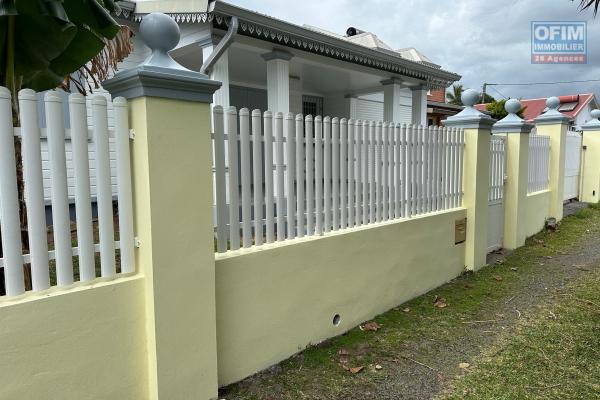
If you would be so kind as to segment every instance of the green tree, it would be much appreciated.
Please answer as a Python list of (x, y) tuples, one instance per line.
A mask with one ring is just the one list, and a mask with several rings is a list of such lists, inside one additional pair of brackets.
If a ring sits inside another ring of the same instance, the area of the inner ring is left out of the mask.
[(487, 103), (491, 103), (497, 100), (492, 96), (487, 93), (486, 92), (483, 96), (482, 103), (487, 104)]
[(461, 97), (464, 90), (463, 85), (461, 84), (453, 84), (451, 89), (452, 90), (446, 93), (446, 98), (449, 104), (463, 106)]
[[(487, 104), (486, 107), (487, 110), (490, 114), (493, 119), (499, 120), (507, 116), (508, 112), (505, 109), (505, 104), (507, 100), (502, 99), (500, 100), (495, 100)], [(523, 113), (526, 107), (522, 107), (517, 114), (519, 117), (523, 118)]]

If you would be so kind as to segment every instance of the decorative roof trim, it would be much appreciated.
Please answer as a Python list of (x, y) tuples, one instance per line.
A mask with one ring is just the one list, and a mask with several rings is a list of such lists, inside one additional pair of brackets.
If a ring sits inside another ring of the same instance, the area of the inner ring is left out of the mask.
[[(201, 23), (212, 22), (215, 16), (213, 13), (203, 12), (199, 12), (195, 13), (165, 13), (174, 19), (178, 23)], [(140, 22), (146, 14), (134, 13), (133, 21)]]

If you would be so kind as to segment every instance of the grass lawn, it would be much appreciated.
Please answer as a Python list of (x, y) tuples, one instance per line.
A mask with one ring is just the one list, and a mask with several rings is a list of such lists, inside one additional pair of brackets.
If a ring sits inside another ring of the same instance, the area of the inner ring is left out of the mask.
[(600, 215), (600, 208), (590, 207), (564, 219), (558, 231), (545, 231), (529, 239), (526, 246), (515, 251), (506, 258), (476, 273), (467, 273), (443, 286), (375, 318), (374, 322), (308, 349), (275, 367), (223, 389), (220, 394), (221, 399), (381, 399), (470, 398), (474, 399), (565, 398), (582, 399), (600, 398)]

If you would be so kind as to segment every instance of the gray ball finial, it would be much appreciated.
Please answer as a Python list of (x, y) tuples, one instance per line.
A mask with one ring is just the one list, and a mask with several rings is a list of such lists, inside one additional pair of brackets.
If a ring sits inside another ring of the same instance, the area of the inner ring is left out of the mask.
[(547, 99), (546, 104), (547, 107), (552, 110), (557, 110), (560, 104), (560, 102), (559, 98), (554, 96)]
[(479, 102), (481, 96), (480, 93), (473, 89), (467, 89), (462, 93), (461, 98), (463, 104), (468, 107), (472, 107), (473, 106)]
[(600, 119), (600, 110), (598, 109), (593, 109), (590, 114), (593, 119)]
[(172, 18), (165, 14), (161, 13), (152, 13), (144, 17), (140, 25), (140, 35), (145, 43), (153, 52), (156, 51), (167, 52), (175, 48), (179, 42), (180, 38), (180, 31), (178, 25)]
[(515, 99), (510, 99), (506, 101), (505, 106), (505, 110), (510, 114), (517, 114), (521, 108), (521, 104), (519, 100)]

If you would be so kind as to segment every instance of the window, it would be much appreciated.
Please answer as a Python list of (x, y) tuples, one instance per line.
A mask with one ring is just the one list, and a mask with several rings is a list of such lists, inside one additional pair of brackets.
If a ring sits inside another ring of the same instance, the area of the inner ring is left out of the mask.
[(323, 114), (323, 99), (322, 97), (303, 95), (302, 102), (302, 111), (304, 115), (310, 115), (315, 116)]

